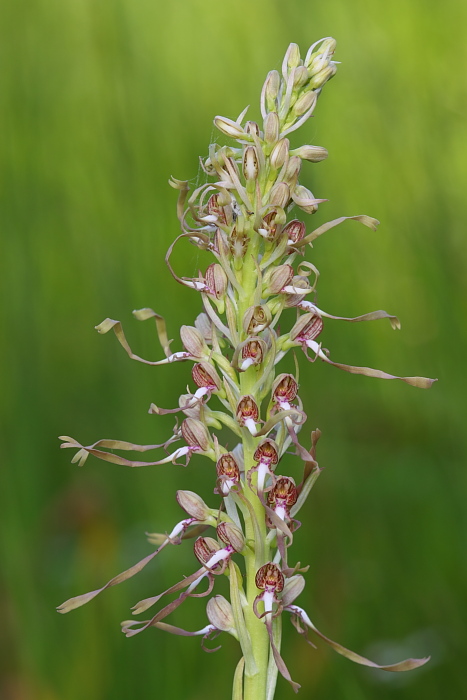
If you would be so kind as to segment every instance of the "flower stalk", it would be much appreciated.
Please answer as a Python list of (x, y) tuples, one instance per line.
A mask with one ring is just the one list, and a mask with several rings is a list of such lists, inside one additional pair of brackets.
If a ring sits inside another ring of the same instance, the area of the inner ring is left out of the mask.
[[(150, 414), (180, 413), (183, 417), (163, 445), (144, 445), (105, 439), (86, 446), (66, 436), (61, 447), (77, 449), (72, 461), (82, 466), (90, 455), (113, 464), (131, 467), (188, 463), (201, 456), (213, 462), (213, 509), (195, 492), (177, 491), (177, 502), (188, 516), (171, 528), (169, 534), (151, 533), (147, 539), (158, 549), (98, 589), (66, 601), (57, 610), (66, 613), (140, 572), (165, 548), (195, 537), (194, 555), (201, 566), (164, 592), (139, 602), (132, 611), (138, 616), (167, 596), (177, 596), (147, 620), (121, 623), (127, 638), (153, 627), (173, 634), (202, 637), (203, 643), (223, 632), (232, 635), (240, 643), (241, 657), (234, 674), (233, 700), (273, 700), (278, 673), (298, 692), (299, 686), (291, 677), (280, 650), (284, 614), (304, 637), (309, 630), (351, 661), (387, 671), (406, 671), (424, 664), (428, 659), (411, 659), (389, 666), (380, 666), (336, 643), (317, 630), (306, 611), (294, 603), (304, 588), (306, 567), (291, 563), (289, 551), (300, 522), (296, 519), (320, 473), (315, 450), (321, 432), (313, 430), (308, 448), (300, 439), (306, 419), (299, 393), (298, 376), (277, 372), (278, 363), (294, 348), (301, 348), (309, 361), (321, 360), (347, 372), (385, 379), (398, 379), (414, 387), (429, 388), (434, 380), (421, 377), (398, 377), (379, 370), (333, 362), (319, 340), (326, 322), (337, 320), (352, 322), (388, 319), (394, 329), (401, 328), (397, 317), (381, 310), (350, 318), (335, 316), (319, 308), (315, 302), (319, 272), (312, 262), (303, 259), (308, 246), (325, 232), (351, 218), (375, 231), (379, 221), (366, 215), (340, 217), (307, 233), (305, 222), (290, 217), (294, 208), (312, 216), (323, 201), (298, 182), (304, 162), (317, 163), (328, 156), (325, 147), (306, 145), (290, 150), (289, 135), (312, 117), (323, 87), (336, 72), (334, 39), (327, 38), (312, 45), (303, 59), (297, 44), (291, 44), (282, 63), (282, 75), (271, 70), (262, 88), (260, 104), (262, 123), (245, 121), (246, 109), (237, 120), (217, 115), (213, 122), (223, 136), (233, 140), (235, 145), (210, 144), (208, 157), (201, 161), (208, 180), (191, 193), (187, 182), (171, 178), (170, 185), (178, 191), (177, 214), (182, 230), (167, 252), (166, 262), (175, 280), (200, 295), (203, 309), (193, 324), (179, 329), (183, 350), (171, 351), (164, 318), (149, 308), (133, 312), (137, 320), (153, 319), (165, 358), (148, 361), (132, 352), (120, 322), (108, 318), (96, 328), (102, 334), (112, 331), (131, 359), (153, 366), (192, 361), (193, 392), (181, 395), (177, 408), (162, 409), (152, 402)], [(230, 601), (216, 594), (206, 604), (207, 625), (191, 632), (163, 621), (189, 597), (210, 597), (218, 575), (229, 577)], [(195, 278), (180, 277), (172, 267), (171, 257), (175, 244), (186, 241), (212, 254), (213, 262)], [(299, 484), (283, 473), (289, 453), (303, 463), (303, 477)], [(149, 462), (123, 457), (118, 452), (162, 450), (166, 453)], [(221, 444), (215, 432), (227, 426), (237, 442), (233, 450)], [(283, 313), (296, 317), (291, 331), (280, 336), (278, 329)]]

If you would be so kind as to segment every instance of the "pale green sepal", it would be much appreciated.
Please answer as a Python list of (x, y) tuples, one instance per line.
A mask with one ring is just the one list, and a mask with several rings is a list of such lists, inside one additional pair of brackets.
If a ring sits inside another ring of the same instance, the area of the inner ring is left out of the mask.
[(242, 657), (238, 663), (235, 671), (233, 683), (232, 700), (243, 700), (243, 675), (245, 663), (245, 659)]
[(230, 597), (235, 623), (235, 627), (237, 631), (240, 645), (242, 650), (245, 661), (245, 674), (250, 677), (256, 675), (258, 671), (254, 658), (251, 638), (246, 626), (240, 599), (238, 571), (237, 565), (232, 561), (229, 562), (230, 578)]

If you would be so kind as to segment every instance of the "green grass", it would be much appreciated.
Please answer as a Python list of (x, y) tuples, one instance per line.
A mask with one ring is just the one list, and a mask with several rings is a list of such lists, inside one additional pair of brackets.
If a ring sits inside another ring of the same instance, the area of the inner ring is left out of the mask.
[[(290, 631), (284, 654), (305, 698), (352, 700), (438, 698), (447, 691), (461, 698), (467, 689), (463, 675), (465, 602), (466, 467), (464, 360), (466, 341), (466, 92), (465, 87), (467, 6), (456, 1), (371, 3), (365, 0), (318, 3), (237, 0), (236, 4), (196, 0), (180, 3), (17, 0), (2, 5), (0, 42), (2, 113), (1, 205), (3, 330), (0, 334), (4, 441), (0, 482), (2, 522), (2, 641), (0, 696), (9, 700), (125, 700), (131, 697), (194, 700), (227, 696), (239, 650), (227, 640), (217, 655), (203, 655), (196, 639), (174, 638), (155, 630), (127, 641), (118, 629), (133, 602), (159, 591), (193, 568), (190, 545), (167, 552), (146, 573), (64, 618), (53, 611), (62, 600), (100, 585), (148, 551), (143, 532), (167, 530), (181, 515), (173, 497), (177, 488), (191, 488), (209, 499), (213, 469), (195, 457), (187, 470), (170, 466), (131, 471), (90, 459), (80, 471), (58, 447), (57, 435), (69, 434), (88, 442), (103, 437), (160, 442), (172, 431), (171, 419), (146, 415), (150, 401), (170, 408), (190, 378), (186, 366), (150, 368), (131, 363), (111, 336), (99, 337), (92, 328), (107, 316), (121, 319), (135, 347), (155, 359), (160, 351), (152, 328), (132, 321), (130, 310), (149, 305), (165, 316), (177, 348), (179, 324), (191, 322), (199, 310), (199, 297), (175, 284), (163, 264), (164, 252), (177, 233), (174, 192), (167, 185), (168, 176), (198, 180), (198, 156), (206, 153), (215, 113), (235, 118), (248, 102), (255, 118), (261, 85), (268, 70), (277, 67), (290, 40), (305, 49), (320, 36), (335, 35), (342, 66), (323, 94), (314, 118), (299, 132), (301, 141), (327, 146), (329, 161), (308, 167), (305, 182), (317, 196), (329, 198), (309, 226), (343, 215), (367, 213), (383, 221), (377, 234), (350, 222), (317, 241), (311, 257), (320, 270), (319, 303), (333, 314), (354, 315), (382, 307), (401, 316), (402, 332), (394, 333), (387, 324), (326, 324), (324, 341), (336, 361), (375, 366), (398, 374), (436, 376), (441, 380), (427, 393), (396, 382), (379, 382), (301, 360), (301, 391), (312, 427), (321, 427), (320, 462), (325, 467), (296, 538), (295, 557), (311, 565), (303, 604), (323, 630), (354, 649), (383, 656), (394, 645), (410, 655), (433, 653), (431, 665), (398, 679), (357, 668), (320, 646), (316, 652)], [(173, 620), (190, 628), (204, 623), (204, 602), (193, 600)], [(197, 252), (189, 247), (175, 259), (186, 275), (197, 271)], [(278, 697), (292, 697), (292, 691), (280, 681)]]

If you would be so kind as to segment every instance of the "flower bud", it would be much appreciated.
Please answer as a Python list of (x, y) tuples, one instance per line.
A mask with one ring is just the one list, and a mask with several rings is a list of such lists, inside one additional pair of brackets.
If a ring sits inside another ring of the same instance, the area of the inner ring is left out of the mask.
[(308, 340), (313, 340), (322, 332), (323, 324), (321, 317), (317, 314), (308, 313), (301, 316), (290, 331), (290, 336), (291, 340), (301, 342)]
[(296, 185), (298, 178), (301, 169), (302, 163), (301, 159), (297, 156), (292, 156), (289, 160), (283, 180), (289, 185), (290, 189), (294, 189)]
[(280, 265), (267, 273), (265, 276), (263, 281), (263, 285), (267, 294), (277, 294), (287, 285), (291, 282), (295, 271), (293, 269), (289, 264)]
[[(323, 41), (313, 44), (307, 52), (304, 63), (311, 75), (320, 70), (331, 62), (331, 58), (335, 51), (337, 43), (335, 39), (329, 37)], [(312, 50), (319, 44), (319, 48), (315, 51)]]
[(273, 206), (277, 206), (285, 209), (290, 200), (290, 189), (287, 183), (283, 182), (280, 182), (275, 184), (270, 193), (269, 199), (269, 203)]
[(264, 139), (266, 143), (273, 144), (279, 139), (280, 123), (278, 114), (275, 112), (269, 112), (263, 122), (264, 128)]
[(312, 162), (320, 162), (328, 157), (328, 152), (326, 148), (318, 146), (309, 145), (305, 145), (291, 151), (291, 155), (297, 156), (305, 160)]
[(212, 342), (212, 323), (206, 313), (202, 312), (197, 317), (195, 320), (195, 325), (196, 329), (201, 335), (205, 342), (211, 344)]
[(247, 335), (253, 335), (257, 334), (269, 326), (272, 320), (272, 315), (267, 305), (251, 306), (247, 310), (243, 318), (243, 328)]
[(294, 72), (293, 87), (298, 88), (302, 87), (308, 82), (309, 78), (309, 74), (307, 68), (304, 66), (299, 66), (295, 68)]
[(272, 489), (268, 493), (268, 501), (271, 507), (274, 508), (278, 506), (286, 507), (288, 509), (296, 503), (298, 496), (297, 488), (293, 479), (288, 477), (281, 477), (276, 482)]
[(296, 219), (294, 219), (287, 224), (283, 230), (283, 233), (286, 233), (289, 244), (293, 244), (298, 242), (305, 236), (306, 228), (305, 224)]
[(297, 185), (294, 190), (292, 194), (292, 198), (297, 205), (304, 211), (307, 213), (312, 214), (316, 212), (318, 208), (318, 204), (320, 200), (316, 200), (312, 192), (303, 186)]
[(192, 376), (195, 383), (199, 388), (203, 387), (208, 389), (211, 391), (218, 391), (221, 387), (221, 381), (216, 369), (210, 364), (205, 362), (194, 364), (192, 371)]
[(244, 151), (243, 160), (243, 173), (246, 181), (252, 181), (257, 179), (259, 171), (258, 160), (256, 149), (252, 146), (248, 146)]
[[(208, 562), (212, 555), (219, 551), (221, 548), (218, 542), (214, 539), (210, 537), (198, 537), (194, 544), (194, 553), (196, 557), (201, 564), (205, 564)], [(220, 567), (218, 562), (213, 568)]]
[(277, 402), (285, 402), (290, 403), (296, 398), (298, 391), (298, 384), (295, 378), (290, 374), (282, 373), (275, 380), (272, 387), (272, 392), (273, 400)]
[(301, 116), (313, 107), (317, 103), (318, 94), (312, 90), (311, 90), (304, 93), (298, 98), (293, 107), (293, 112), (295, 116)]
[(191, 356), (200, 358), (209, 353), (209, 351), (203, 337), (196, 327), (183, 325), (180, 329), (180, 336), (183, 344), (187, 352), (189, 352)]
[(255, 452), (253, 457), (256, 462), (260, 462), (269, 466), (272, 471), (277, 464), (279, 460), (279, 450), (275, 442), (270, 438), (265, 438), (260, 444), (257, 448)]
[(245, 125), (245, 130), (248, 134), (258, 136), (259, 138), (260, 134), (260, 130), (259, 127), (257, 123), (253, 121), (247, 121)]
[(211, 294), (218, 299), (222, 298), (226, 293), (228, 282), (228, 278), (222, 267), (219, 263), (213, 263), (207, 267), (205, 275), (205, 284), (209, 289)]
[(253, 396), (249, 395), (241, 398), (237, 405), (236, 414), (236, 418), (240, 425), (244, 425), (247, 420), (252, 420), (256, 423), (259, 417), (259, 409), (257, 404)]
[(221, 522), (217, 527), (217, 536), (224, 544), (232, 547), (236, 552), (240, 552), (244, 549), (245, 543), (245, 538), (242, 531), (233, 523), (225, 522)]
[(285, 77), (288, 74), (289, 70), (297, 67), (301, 64), (299, 47), (296, 43), (291, 43), (288, 48), (285, 55), (283, 62), (283, 72)]
[(183, 510), (189, 515), (199, 521), (205, 521), (210, 515), (210, 510), (201, 497), (197, 494), (191, 491), (185, 490), (178, 490), (176, 494), (177, 501)]
[(209, 621), (215, 628), (221, 631), (228, 632), (235, 629), (235, 625), (233, 613), (231, 605), (222, 595), (216, 595), (208, 601), (206, 608), (206, 614)]
[(334, 76), (337, 71), (337, 67), (334, 62), (330, 62), (329, 64), (313, 76), (310, 80), (309, 85), (314, 91), (323, 86), (328, 80)]
[(270, 164), (273, 169), (278, 170), (283, 166), (287, 157), (289, 152), (290, 142), (288, 138), (282, 138), (275, 144), (271, 152), (270, 157)]
[(266, 104), (267, 111), (270, 112), (277, 110), (277, 103), (276, 101), (278, 94), (280, 86), (280, 76), (277, 70), (273, 70), (268, 73), (263, 89), (264, 89)]
[(281, 599), (283, 606), (285, 607), (292, 604), (295, 600), (302, 592), (305, 586), (305, 580), (303, 576), (297, 574), (287, 579), (284, 586)]
[(256, 587), (261, 590), (282, 591), (284, 587), (284, 577), (277, 565), (272, 562), (269, 562), (261, 567), (257, 572), (255, 579)]
[(216, 116), (213, 121), (215, 126), (225, 135), (236, 139), (245, 138), (245, 133), (243, 129), (239, 124), (232, 120), (228, 118), (220, 116)]
[(199, 449), (203, 452), (207, 452), (211, 445), (211, 439), (206, 427), (201, 421), (191, 418), (186, 418), (181, 425), (181, 432), (184, 439), (189, 446)]

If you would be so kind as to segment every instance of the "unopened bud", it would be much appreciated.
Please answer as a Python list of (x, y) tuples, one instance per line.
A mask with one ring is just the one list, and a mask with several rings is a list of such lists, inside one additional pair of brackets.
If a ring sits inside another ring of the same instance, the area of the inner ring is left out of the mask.
[(209, 351), (202, 335), (195, 327), (183, 325), (180, 329), (180, 336), (183, 344), (187, 352), (189, 352), (191, 356), (200, 358), (209, 353)]
[(291, 150), (291, 155), (294, 155), (311, 162), (320, 162), (328, 157), (328, 152), (326, 148), (318, 146), (310, 145), (305, 145), (292, 151)]
[(296, 183), (301, 169), (302, 163), (301, 159), (297, 156), (292, 156), (289, 160), (284, 177), (284, 181), (288, 184), (291, 189), (295, 188)]
[[(335, 51), (337, 43), (335, 39), (329, 37), (323, 41), (318, 42), (311, 46), (306, 55), (305, 62), (305, 66), (309, 69), (310, 73), (316, 72), (324, 67), (330, 60)], [(319, 44), (319, 48), (315, 51), (312, 50)]]
[(193, 398), (193, 394), (183, 394), (179, 396), (179, 406), (187, 417), (193, 418), (200, 421), (201, 413), (201, 403), (198, 401), (194, 402)]
[(257, 154), (256, 150), (253, 146), (248, 146), (245, 150), (243, 158), (243, 172), (245, 180), (249, 181), (256, 180), (258, 176), (259, 170)]
[(285, 209), (290, 200), (290, 189), (287, 183), (283, 182), (280, 182), (275, 184), (270, 193), (269, 200), (270, 205), (280, 207)]
[(215, 126), (225, 135), (236, 139), (245, 138), (245, 133), (243, 129), (239, 124), (232, 120), (228, 118), (220, 116), (216, 116), (213, 121)]
[(227, 522), (221, 522), (217, 527), (217, 537), (225, 544), (232, 547), (236, 552), (240, 552), (244, 549), (245, 543), (245, 538), (242, 532), (235, 524)]
[(304, 93), (298, 98), (293, 107), (293, 112), (295, 116), (300, 116), (304, 114), (313, 107), (316, 103), (318, 96), (316, 92), (311, 90)]
[(289, 151), (290, 144), (289, 139), (283, 138), (278, 141), (273, 148), (270, 155), (270, 164), (273, 169), (278, 170), (283, 166), (288, 155)]
[(321, 317), (316, 314), (308, 313), (301, 316), (290, 331), (290, 336), (291, 340), (300, 342), (308, 340), (314, 340), (321, 332), (323, 328), (323, 323)]
[(307, 213), (312, 214), (316, 212), (318, 208), (318, 204), (320, 200), (316, 200), (312, 192), (305, 187), (297, 184), (292, 194), (292, 198), (297, 205), (304, 211)]
[(257, 123), (253, 121), (247, 121), (245, 125), (245, 130), (248, 134), (258, 136), (259, 138), (260, 134), (260, 130), (259, 127)]
[[(221, 548), (218, 542), (214, 539), (210, 537), (198, 537), (194, 544), (194, 553), (196, 557), (201, 564), (205, 564), (208, 562), (212, 555), (219, 551)], [(214, 566), (213, 568), (219, 567), (219, 563)]]
[(294, 271), (290, 265), (286, 264), (277, 267), (265, 275), (263, 282), (266, 294), (278, 294), (285, 286), (289, 284), (293, 277)]
[(277, 105), (276, 98), (277, 98), (280, 86), (280, 76), (278, 71), (274, 70), (269, 72), (265, 82), (264, 88), (265, 92), (266, 107), (268, 112), (276, 111)]
[(221, 631), (228, 632), (235, 629), (235, 625), (233, 613), (231, 605), (222, 595), (216, 595), (208, 601), (206, 608), (206, 614), (209, 621), (215, 628)]
[(256, 587), (261, 590), (269, 590), (279, 592), (283, 590), (284, 586), (284, 577), (277, 565), (272, 562), (270, 562), (261, 567), (257, 572), (255, 579)]
[(285, 55), (283, 62), (283, 70), (285, 76), (289, 71), (289, 70), (297, 67), (301, 64), (299, 47), (296, 43), (291, 43), (288, 48)]
[(275, 112), (269, 112), (264, 120), (264, 139), (266, 143), (273, 144), (277, 141), (279, 137), (280, 123), (278, 114)]
[(181, 425), (181, 430), (183, 438), (189, 446), (200, 449), (203, 452), (207, 452), (211, 445), (211, 439), (207, 429), (201, 421), (191, 418), (186, 418)]
[(194, 492), (186, 490), (178, 490), (176, 494), (177, 501), (183, 510), (189, 515), (199, 521), (205, 521), (210, 515), (210, 510), (201, 497)]
[(203, 387), (213, 391), (219, 390), (221, 386), (221, 381), (216, 369), (210, 364), (205, 362), (194, 364), (192, 371), (192, 376), (195, 383), (199, 388)]
[(314, 90), (320, 88), (330, 79), (334, 76), (337, 71), (337, 66), (332, 62), (317, 73), (310, 79), (309, 86)]
[(294, 75), (293, 84), (294, 88), (299, 88), (304, 86), (308, 82), (309, 78), (309, 74), (307, 68), (304, 66), (297, 66), (294, 71)]
[(265, 438), (260, 444), (257, 448), (255, 452), (253, 457), (256, 462), (266, 464), (273, 470), (277, 464), (279, 460), (279, 450), (277, 444), (270, 438)]
[(260, 305), (258, 306), (253, 306), (248, 308), (243, 318), (243, 328), (247, 335), (256, 335), (269, 326), (272, 320), (272, 313), (266, 305)]
[(303, 576), (298, 574), (286, 579), (281, 598), (282, 603), (284, 607), (292, 604), (295, 600), (302, 592), (305, 586), (305, 580)]
[(213, 263), (207, 267), (205, 275), (205, 284), (209, 289), (211, 294), (220, 300), (226, 293), (228, 282), (227, 276), (222, 267), (219, 263)]

